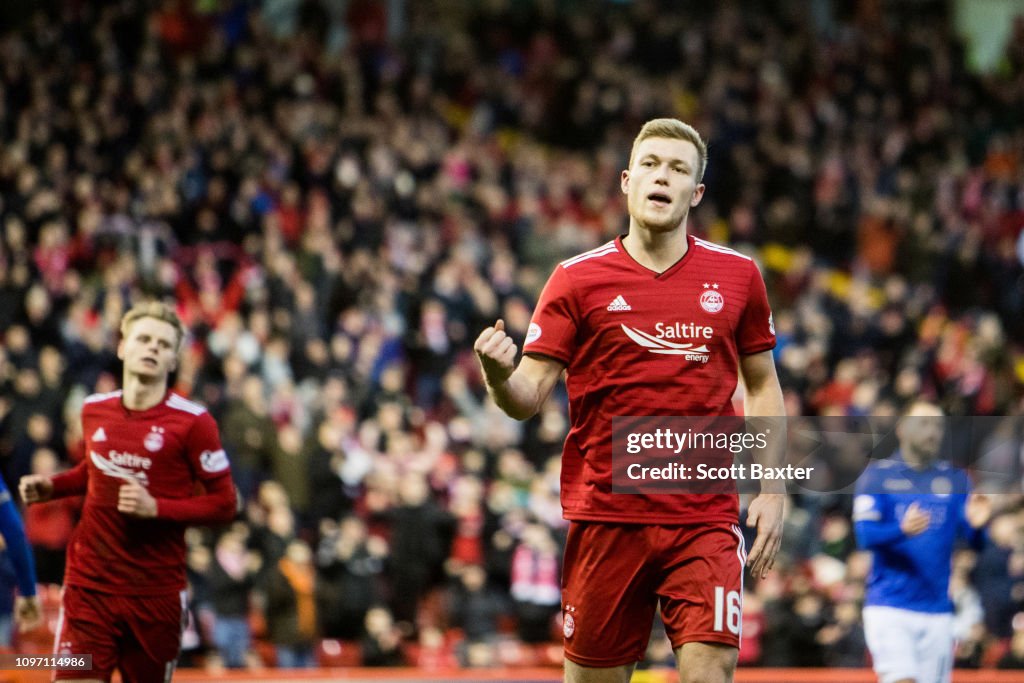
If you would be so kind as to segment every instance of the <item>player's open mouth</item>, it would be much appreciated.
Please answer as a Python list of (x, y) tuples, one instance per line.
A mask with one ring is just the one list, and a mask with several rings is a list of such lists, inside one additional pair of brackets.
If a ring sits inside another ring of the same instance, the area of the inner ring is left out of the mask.
[(661, 207), (667, 206), (671, 203), (671, 199), (668, 195), (660, 193), (653, 193), (648, 195), (647, 199), (654, 204)]
[(146, 357), (141, 360), (145, 364), (150, 365), (155, 367), (157, 365), (157, 361), (155, 359), (148, 357)]

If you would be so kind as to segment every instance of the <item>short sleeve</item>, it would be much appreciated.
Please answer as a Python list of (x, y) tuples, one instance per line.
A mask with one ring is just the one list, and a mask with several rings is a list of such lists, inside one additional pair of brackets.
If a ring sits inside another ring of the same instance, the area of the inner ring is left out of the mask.
[(230, 467), (226, 452), (223, 448), (216, 423), (209, 412), (204, 412), (198, 416), (190, 431), (186, 444), (187, 456), (197, 477), (201, 480), (210, 480), (230, 473)]
[(523, 351), (528, 354), (539, 354), (555, 358), (568, 366), (576, 350), (576, 340), (579, 318), (579, 308), (573, 287), (565, 268), (559, 264), (551, 275), (542, 292), (530, 324), (524, 344)]
[(776, 344), (776, 339), (772, 313), (769, 304), (765, 285), (760, 272), (754, 264), (750, 261), (750, 281), (748, 289), (747, 300), (736, 334), (737, 348), (741, 355), (750, 355), (773, 349)]

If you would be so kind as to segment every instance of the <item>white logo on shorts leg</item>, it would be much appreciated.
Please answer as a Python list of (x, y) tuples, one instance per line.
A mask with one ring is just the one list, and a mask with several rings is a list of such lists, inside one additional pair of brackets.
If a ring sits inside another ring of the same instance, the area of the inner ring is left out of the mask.
[(722, 295), (718, 290), (720, 286), (716, 283), (704, 283), (704, 287), (705, 291), (699, 296), (699, 303), (704, 310), (709, 313), (719, 313), (724, 307), (724, 299)]
[(535, 341), (541, 337), (542, 331), (540, 326), (536, 323), (531, 322), (528, 328), (527, 334), (525, 340), (525, 344), (529, 344)]
[(166, 431), (161, 427), (153, 426), (150, 433), (144, 438), (144, 446), (148, 451), (153, 452), (159, 451), (164, 444), (164, 440), (163, 433)]

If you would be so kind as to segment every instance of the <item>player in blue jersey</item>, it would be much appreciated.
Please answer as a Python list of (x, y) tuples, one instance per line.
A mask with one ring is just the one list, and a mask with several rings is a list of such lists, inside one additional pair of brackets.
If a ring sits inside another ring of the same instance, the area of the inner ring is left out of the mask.
[(0, 533), (3, 537), (10, 558), (15, 571), (18, 592), (14, 606), (14, 619), (20, 630), (24, 632), (33, 628), (41, 621), (41, 613), (36, 591), (36, 575), (33, 559), (22, 521), (10, 493), (2, 479), (0, 479)]
[(991, 516), (991, 502), (986, 496), (970, 493), (970, 481), (966, 473), (938, 460), (945, 421), (941, 408), (930, 402), (916, 400), (904, 413), (896, 429), (900, 449), (890, 459), (872, 462), (858, 482), (853, 510), (858, 544), (873, 554), (873, 565), (868, 578), (864, 612), (865, 635), (880, 683), (949, 683), (953, 656), (953, 604), (948, 595), (952, 555), (958, 539), (978, 548), (984, 543), (984, 527)]

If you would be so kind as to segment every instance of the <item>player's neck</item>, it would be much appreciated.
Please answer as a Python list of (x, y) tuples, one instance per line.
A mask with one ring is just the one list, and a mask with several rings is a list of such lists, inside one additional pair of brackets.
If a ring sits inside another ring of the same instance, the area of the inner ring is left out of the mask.
[(639, 264), (653, 271), (660, 273), (670, 268), (686, 255), (688, 248), (685, 220), (677, 229), (667, 232), (656, 232), (639, 226), (631, 220), (630, 233), (622, 239), (623, 246), (629, 255)]
[(902, 456), (905, 463), (912, 469), (916, 471), (923, 471), (929, 468), (933, 463), (933, 459), (926, 457), (920, 457), (912, 453), (911, 449), (902, 449)]
[(163, 381), (145, 382), (137, 375), (125, 374), (122, 393), (122, 404), (130, 410), (146, 410), (155, 406), (162, 401), (167, 391), (167, 382), (166, 377)]

